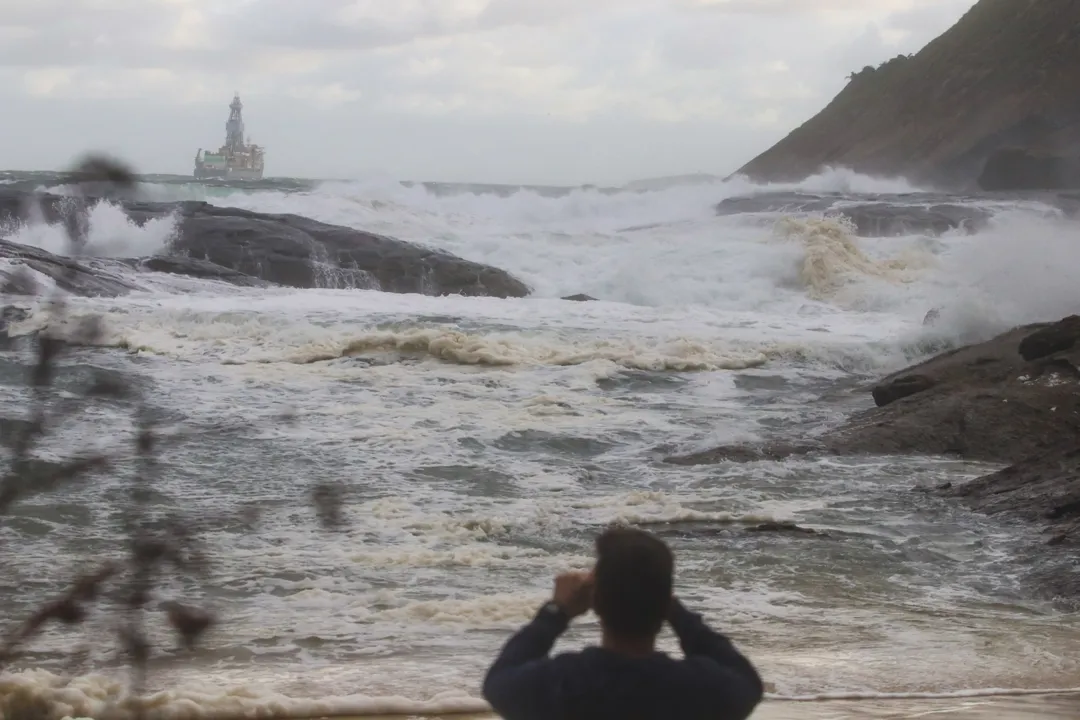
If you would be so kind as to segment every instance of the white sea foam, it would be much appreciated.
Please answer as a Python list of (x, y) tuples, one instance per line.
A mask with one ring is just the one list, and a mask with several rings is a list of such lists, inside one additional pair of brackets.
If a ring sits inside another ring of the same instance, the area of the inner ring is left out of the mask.
[[(142, 257), (156, 254), (166, 250), (176, 231), (175, 216), (150, 219), (142, 227), (131, 221), (120, 206), (106, 201), (100, 201), (92, 205), (88, 214), (86, 244), (80, 249), (83, 254), (96, 257)], [(68, 233), (61, 223), (50, 224), (44, 221), (40, 212), (32, 208), (24, 223), (3, 235), (3, 239), (25, 245), (40, 248), (55, 254), (68, 255), (72, 250)]]
[[(422, 242), (508, 269), (537, 287), (536, 297), (506, 300), (325, 290), (254, 289), (160, 275), (139, 276), (145, 291), (118, 298), (73, 298), (70, 318), (103, 313), (106, 345), (134, 352), (140, 361), (122, 368), (152, 377), (154, 402), (193, 423), (248, 423), (292, 408), (296, 423), (257, 425), (242, 437), (209, 432), (162, 491), (210, 514), (233, 502), (266, 503), (261, 532), (210, 531), (217, 585), (238, 598), (222, 605), (226, 621), (190, 668), (179, 667), (153, 701), (156, 717), (303, 717), (336, 714), (483, 712), (478, 680), (509, 630), (530, 616), (558, 571), (588, 566), (593, 533), (612, 522), (645, 526), (669, 538), (679, 551), (681, 593), (752, 654), (778, 697), (800, 700), (958, 698), (988, 692), (971, 689), (1066, 687), (1079, 670), (1072, 649), (1080, 638), (1075, 619), (1026, 597), (1009, 557), (1021, 538), (995, 522), (924, 502), (906, 488), (972, 476), (983, 469), (935, 460), (786, 461), (684, 468), (659, 462), (671, 449), (767, 438), (795, 423), (833, 419), (855, 403), (821, 404), (819, 378), (897, 368), (922, 348), (986, 336), (1011, 323), (1064, 314), (1075, 308), (1076, 229), (1035, 203), (982, 203), (998, 216), (981, 232), (871, 239), (832, 216), (717, 217), (713, 205), (728, 195), (756, 190), (744, 181), (669, 183), (631, 193), (580, 189), (563, 194), (438, 192), (376, 180), (323, 185), (309, 192), (210, 192), (206, 200), (258, 210), (295, 213)], [(125, 693), (120, 683), (96, 676), (67, 683), (41, 669), (0, 681), (0, 708), (19, 698), (42, 696), (59, 714), (93, 714)], [(167, 224), (130, 228), (108, 205), (95, 208), (90, 229), (102, 255), (147, 254), (167, 239)], [(305, 521), (308, 481), (341, 478), (355, 494), (347, 504), (348, 530), (328, 538)], [(905, 182), (830, 171), (784, 191), (909, 193)], [(11, 569), (13, 583), (33, 580), (37, 561), (56, 555), (49, 534), (29, 536)], [(28, 334), (51, 322), (44, 308), (19, 299), (32, 312), (9, 331)], [(747, 532), (773, 520), (798, 522), (824, 535)], [(14, 239), (54, 250), (52, 229), (30, 223)], [(596, 626), (590, 619), (564, 641), (569, 647), (589, 641)], [(601, 300), (579, 304), (557, 299), (581, 291)], [(67, 502), (96, 502), (86, 489), (74, 488)], [(64, 638), (42, 638), (43, 650), (62, 648)], [(939, 308), (937, 322), (922, 324), (929, 309)], [(153, 189), (168, 200), (175, 186)]]

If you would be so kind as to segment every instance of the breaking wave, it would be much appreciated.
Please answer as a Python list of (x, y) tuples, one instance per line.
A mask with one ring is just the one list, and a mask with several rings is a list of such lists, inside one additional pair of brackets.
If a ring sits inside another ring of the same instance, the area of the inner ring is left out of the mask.
[[(1011, 579), (1002, 569), (1011, 535), (965, 515), (929, 510), (895, 489), (897, 473), (930, 485), (971, 472), (942, 462), (770, 463), (702, 468), (660, 465), (660, 448), (763, 435), (820, 412), (820, 380), (896, 367), (928, 348), (985, 336), (1007, 324), (1080, 310), (1073, 269), (1080, 260), (1075, 227), (1026, 201), (995, 200), (991, 223), (976, 233), (867, 238), (834, 213), (794, 217), (779, 212), (719, 217), (714, 204), (734, 194), (789, 192), (813, 196), (890, 195), (888, 202), (937, 202), (927, 189), (832, 169), (796, 185), (753, 186), (742, 179), (637, 184), (632, 190), (438, 187), (373, 180), (247, 190), (161, 182), (146, 188), (154, 200), (198, 199), (265, 212), (289, 212), (420, 242), (512, 271), (537, 290), (527, 299), (432, 297), (353, 291), (238, 288), (191, 278), (145, 275), (142, 291), (120, 298), (73, 298), (70, 321), (92, 313), (105, 315), (104, 345), (140, 356), (123, 370), (152, 376), (159, 401), (178, 418), (256, 416), (287, 403), (303, 418), (299, 427), (272, 427), (251, 439), (208, 438), (197, 462), (168, 491), (184, 497), (222, 486), (221, 504), (265, 498), (276, 519), (271, 539), (227, 537), (217, 545), (239, 608), (230, 634), (211, 655), (176, 673), (150, 699), (150, 718), (196, 718), (485, 713), (477, 692), (480, 670), (507, 630), (531, 616), (557, 570), (588, 564), (590, 534), (611, 521), (644, 526), (678, 539), (686, 587), (708, 614), (748, 639), (774, 687), (772, 708), (798, 701), (916, 701), (1045, 693), (1076, 674), (1063, 617), (1008, 597)], [(44, 703), (53, 716), (95, 716), (127, 691), (104, 673), (70, 679), (38, 667), (0, 677), (0, 715)], [(346, 475), (363, 494), (356, 534), (330, 541), (298, 529), (296, 477)], [(90, 251), (102, 258), (148, 255), (165, 249), (175, 228), (172, 219), (135, 226), (113, 205), (98, 203), (90, 215)], [(779, 518), (820, 527), (831, 540), (776, 537), (767, 543), (746, 527)], [(60, 229), (33, 219), (5, 237), (60, 252)], [(28, 316), (6, 330), (27, 336), (51, 322), (45, 309), (27, 304)], [(584, 304), (559, 299), (579, 292), (599, 299)], [(896, 653), (926, 654), (897, 669)]]
[[(176, 217), (172, 216), (151, 219), (141, 226), (131, 220), (121, 206), (105, 201), (92, 204), (88, 214), (86, 244), (82, 250), (84, 254), (94, 257), (113, 258), (128, 258), (149, 256), (165, 252), (176, 233)], [(62, 223), (47, 223), (38, 208), (31, 207), (26, 221), (15, 228), (7, 228), (0, 235), (5, 240), (42, 249), (57, 255), (67, 255), (71, 251), (68, 234)]]
[(810, 297), (817, 300), (831, 300), (844, 287), (850, 283), (876, 278), (895, 283), (911, 283), (919, 277), (918, 273), (932, 266), (933, 256), (921, 248), (908, 248), (898, 257), (879, 260), (869, 258), (858, 245), (856, 226), (845, 215), (813, 218), (781, 218), (774, 227), (776, 236), (781, 239), (800, 243), (804, 253), (798, 271), (800, 283)]

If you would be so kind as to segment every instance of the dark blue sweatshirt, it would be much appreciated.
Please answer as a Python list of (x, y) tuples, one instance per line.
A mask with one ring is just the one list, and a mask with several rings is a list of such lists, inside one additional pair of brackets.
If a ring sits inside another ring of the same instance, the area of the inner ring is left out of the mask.
[(629, 658), (595, 646), (579, 652), (547, 657), (557, 639), (566, 629), (570, 621), (563, 615), (542, 611), (510, 639), (488, 672), (483, 685), (483, 695), (499, 715), (508, 720), (746, 720), (763, 697), (763, 683), (753, 666), (725, 637), (709, 628), (700, 617), (676, 601), (669, 619), (686, 658), (677, 660), (659, 651), (642, 658)]

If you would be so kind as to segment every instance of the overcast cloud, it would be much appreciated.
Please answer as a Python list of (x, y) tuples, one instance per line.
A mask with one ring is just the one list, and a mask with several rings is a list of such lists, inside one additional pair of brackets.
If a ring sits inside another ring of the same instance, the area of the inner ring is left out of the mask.
[(196, 148), (220, 146), (232, 92), (241, 92), (249, 135), (267, 147), (267, 174), (349, 178), (383, 172), (404, 179), (492, 182), (611, 183), (682, 173), (729, 173), (815, 113), (843, 87), (848, 72), (918, 49), (956, 21), (974, 0), (0, 0), (0, 169), (61, 168), (86, 149), (106, 150), (126, 158), (143, 171), (188, 174)]

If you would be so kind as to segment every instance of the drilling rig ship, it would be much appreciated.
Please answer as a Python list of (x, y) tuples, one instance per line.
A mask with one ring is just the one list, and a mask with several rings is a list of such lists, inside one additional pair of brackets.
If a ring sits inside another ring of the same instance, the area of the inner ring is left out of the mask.
[(200, 148), (195, 156), (194, 178), (199, 179), (258, 180), (263, 178), (264, 160), (264, 148), (250, 143), (250, 137), (245, 143), (242, 104), (237, 92), (230, 105), (230, 114), (226, 124), (226, 140), (216, 153), (205, 152)]

